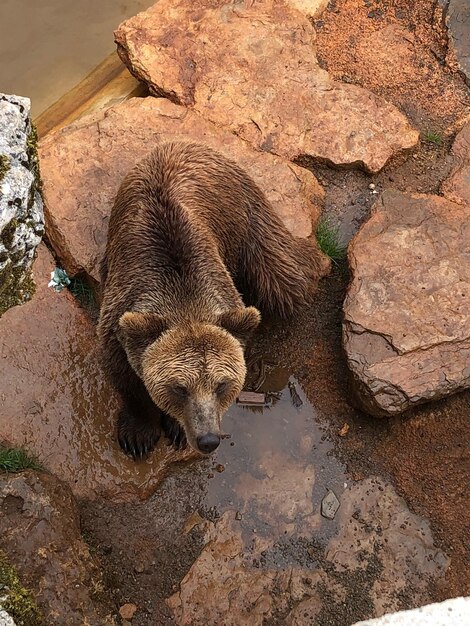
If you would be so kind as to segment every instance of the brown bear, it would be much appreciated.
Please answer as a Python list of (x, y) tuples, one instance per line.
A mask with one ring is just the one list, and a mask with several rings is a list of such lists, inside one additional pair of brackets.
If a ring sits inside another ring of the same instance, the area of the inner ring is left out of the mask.
[(177, 446), (182, 447), (188, 442), (197, 451), (207, 455), (219, 445), (221, 417), (242, 389), (246, 373), (244, 349), (249, 338), (260, 322), (260, 312), (286, 317), (308, 300), (325, 268), (325, 258), (313, 242), (293, 238), (258, 187), (240, 167), (206, 146), (182, 141), (170, 141), (161, 144), (129, 173), (119, 189), (110, 219), (106, 251), (101, 268), (103, 295), (98, 331), (106, 371), (124, 401), (118, 420), (118, 439), (123, 450), (135, 458), (142, 458), (153, 449), (162, 432)]

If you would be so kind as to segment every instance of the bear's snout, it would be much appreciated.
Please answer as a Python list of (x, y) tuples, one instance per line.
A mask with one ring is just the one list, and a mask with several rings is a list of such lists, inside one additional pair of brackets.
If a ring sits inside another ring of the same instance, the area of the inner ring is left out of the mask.
[(207, 434), (197, 437), (197, 446), (200, 452), (205, 454), (209, 454), (215, 450), (219, 446), (220, 442), (220, 436), (216, 434), (212, 433), (207, 433)]

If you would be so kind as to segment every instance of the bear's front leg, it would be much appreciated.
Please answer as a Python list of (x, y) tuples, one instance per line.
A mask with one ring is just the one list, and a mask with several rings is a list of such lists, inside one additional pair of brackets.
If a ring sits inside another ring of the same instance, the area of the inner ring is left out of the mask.
[(161, 421), (162, 414), (156, 406), (151, 402), (150, 398), (138, 398), (130, 396), (123, 397), (124, 405), (119, 413), (117, 423), (117, 433), (120, 446), (125, 453), (133, 457), (134, 460), (142, 459), (150, 453), (155, 447), (161, 435)]
[(185, 431), (179, 424), (176, 420), (165, 414), (162, 417), (162, 426), (165, 436), (169, 439), (171, 444), (177, 449), (185, 449), (187, 445), (187, 441)]

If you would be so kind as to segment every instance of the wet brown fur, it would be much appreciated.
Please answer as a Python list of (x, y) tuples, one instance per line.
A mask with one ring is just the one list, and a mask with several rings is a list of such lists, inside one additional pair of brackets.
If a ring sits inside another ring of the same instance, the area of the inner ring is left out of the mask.
[[(234, 371), (227, 371), (230, 389), (215, 400), (219, 419), (243, 385), (245, 373), (242, 348), (260, 320), (255, 308), (245, 308), (245, 304), (253, 304), (265, 314), (286, 317), (306, 302), (316, 286), (324, 264), (323, 256), (312, 243), (291, 236), (262, 193), (242, 169), (207, 147), (187, 142), (169, 142), (160, 145), (128, 174), (120, 188), (111, 214), (106, 252), (101, 271), (103, 298), (98, 329), (106, 369), (114, 385), (123, 396), (124, 407), (117, 423), (121, 445), (134, 456), (141, 456), (153, 448), (160, 435), (160, 424), (175, 443), (184, 443), (184, 431), (192, 430), (191, 417), (168, 392), (159, 388), (159, 377), (183, 376), (187, 387), (192, 381), (207, 403), (210, 392), (201, 379), (191, 381), (192, 372), (183, 364), (193, 362), (196, 369), (200, 353), (205, 355), (206, 383), (211, 374), (206, 367), (209, 359), (222, 365), (215, 370), (214, 385), (232, 362)], [(173, 372), (177, 354), (185, 345), (188, 353)], [(189, 442), (194, 446), (195, 428)], [(160, 402), (158, 409), (152, 397)], [(176, 424), (163, 411), (173, 416)], [(155, 364), (165, 363), (165, 369)]]

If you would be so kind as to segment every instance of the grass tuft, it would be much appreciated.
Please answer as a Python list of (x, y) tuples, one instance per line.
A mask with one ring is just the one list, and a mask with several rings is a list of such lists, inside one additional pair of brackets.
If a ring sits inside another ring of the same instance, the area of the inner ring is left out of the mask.
[(9, 472), (18, 472), (26, 469), (39, 470), (43, 469), (39, 462), (22, 449), (4, 447), (0, 445), (0, 471)]
[(426, 142), (434, 144), (438, 146), (441, 146), (443, 142), (443, 138), (441, 134), (437, 132), (430, 131), (426, 131), (424, 135), (424, 138)]
[(67, 287), (72, 294), (79, 302), (84, 309), (90, 312), (94, 310), (97, 305), (93, 291), (86, 279), (80, 276), (70, 278), (70, 285)]
[(345, 258), (347, 247), (341, 240), (338, 226), (334, 225), (326, 218), (322, 218), (318, 224), (316, 232), (316, 238), (321, 251), (331, 259), (335, 263)]

